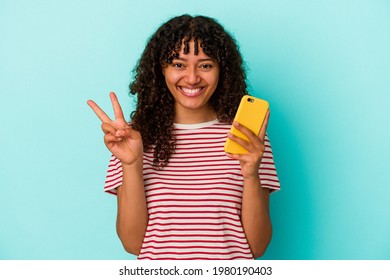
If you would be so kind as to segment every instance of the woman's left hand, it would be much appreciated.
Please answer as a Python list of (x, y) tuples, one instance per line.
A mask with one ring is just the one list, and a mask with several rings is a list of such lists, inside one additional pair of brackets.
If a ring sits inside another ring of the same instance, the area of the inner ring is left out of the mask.
[(247, 141), (228, 132), (228, 138), (242, 146), (242, 147), (249, 152), (245, 154), (234, 154), (226, 153), (227, 156), (233, 159), (236, 159), (240, 161), (241, 169), (244, 179), (251, 179), (259, 177), (259, 167), (265, 150), (265, 146), (264, 144), (266, 132), (267, 127), (270, 114), (270, 111), (268, 110), (264, 121), (261, 129), (259, 135), (254, 134), (252, 131), (237, 122), (233, 122), (233, 125), (247, 137), (249, 141)]

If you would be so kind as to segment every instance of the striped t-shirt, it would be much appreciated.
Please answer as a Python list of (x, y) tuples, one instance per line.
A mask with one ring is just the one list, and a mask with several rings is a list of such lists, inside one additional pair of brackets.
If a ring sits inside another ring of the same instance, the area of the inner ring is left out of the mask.
[[(241, 207), (243, 187), (243, 179), (239, 162), (226, 156), (224, 150), (224, 145), (231, 125), (217, 120), (205, 123), (185, 125), (181, 124), (175, 124), (176, 146), (175, 152), (171, 157), (167, 166), (160, 170), (153, 169), (153, 151), (145, 152), (143, 160), (144, 167), (143, 174), (149, 220), (143, 244), (138, 259), (181, 260), (195, 259), (199, 260), (210, 259), (253, 259), (241, 222)], [(276, 190), (280, 188), (269, 140), (266, 135), (265, 143), (266, 147), (260, 167), (259, 173), (262, 187)], [(122, 177), (122, 167), (120, 161), (112, 155), (109, 165), (104, 190), (109, 193), (116, 194), (116, 188), (121, 185)]]

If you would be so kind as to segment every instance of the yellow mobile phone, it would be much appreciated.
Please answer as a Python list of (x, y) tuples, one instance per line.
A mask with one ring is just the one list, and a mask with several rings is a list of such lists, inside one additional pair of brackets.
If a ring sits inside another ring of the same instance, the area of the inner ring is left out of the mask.
[[(269, 108), (269, 104), (267, 101), (248, 95), (242, 96), (242, 98), (235, 116), (234, 120), (245, 126), (257, 135), (259, 134), (261, 128), (265, 118), (267, 112)], [(247, 150), (235, 142), (227, 138), (224, 149), (226, 153), (227, 152), (233, 154), (246, 154)], [(248, 141), (249, 139), (232, 125), (230, 133)]]

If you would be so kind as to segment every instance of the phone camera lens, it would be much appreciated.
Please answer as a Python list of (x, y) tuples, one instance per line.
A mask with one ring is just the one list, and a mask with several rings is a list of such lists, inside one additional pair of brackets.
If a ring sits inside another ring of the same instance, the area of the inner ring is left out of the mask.
[(251, 103), (255, 102), (254, 101), (254, 99), (252, 98), (248, 98), (247, 101)]

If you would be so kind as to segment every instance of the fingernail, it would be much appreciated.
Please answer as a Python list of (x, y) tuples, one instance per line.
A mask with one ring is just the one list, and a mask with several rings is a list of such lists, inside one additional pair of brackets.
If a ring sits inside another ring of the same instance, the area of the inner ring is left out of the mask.
[(236, 121), (234, 121), (233, 124), (235, 126), (239, 126), (239, 123)]

